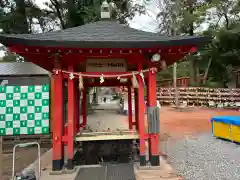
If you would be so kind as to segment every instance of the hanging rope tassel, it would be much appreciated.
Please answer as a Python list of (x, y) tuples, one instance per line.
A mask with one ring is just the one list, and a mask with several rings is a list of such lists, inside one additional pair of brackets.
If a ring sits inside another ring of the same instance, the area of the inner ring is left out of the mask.
[(138, 88), (138, 82), (135, 74), (134, 73), (133, 71), (132, 76), (132, 82), (133, 88)]
[(100, 77), (100, 84), (102, 84), (105, 80), (104, 81), (104, 76), (103, 73)]
[(141, 76), (144, 86), (145, 87), (146, 86), (145, 83), (144, 75), (142, 71), (141, 71), (139, 75)]
[(72, 73), (69, 74), (69, 79), (73, 80), (74, 78), (74, 74)]
[(79, 88), (81, 91), (84, 87), (83, 82), (83, 78), (80, 72), (79, 74)]

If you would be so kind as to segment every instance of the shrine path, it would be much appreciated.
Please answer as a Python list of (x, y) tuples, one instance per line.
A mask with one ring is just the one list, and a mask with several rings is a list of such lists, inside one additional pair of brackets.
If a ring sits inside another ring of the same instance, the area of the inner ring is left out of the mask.
[(117, 112), (119, 108), (118, 101), (113, 101), (111, 102), (106, 103), (102, 103), (98, 106), (96, 108), (102, 110), (95, 110), (95, 112), (91, 115), (88, 116), (87, 124), (90, 126), (93, 131), (103, 131), (108, 129), (109, 128), (110, 130), (123, 129), (128, 129), (128, 117), (125, 115), (118, 114)]

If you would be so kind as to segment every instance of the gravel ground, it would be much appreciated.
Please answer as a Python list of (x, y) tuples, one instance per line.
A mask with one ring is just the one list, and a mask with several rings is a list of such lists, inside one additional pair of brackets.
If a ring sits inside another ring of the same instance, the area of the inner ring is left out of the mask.
[(203, 134), (198, 136), (190, 138), (185, 138), (181, 140), (176, 142), (168, 141), (167, 149), (170, 162), (180, 175), (184, 176), (184, 180), (235, 180), (240, 179), (240, 145), (218, 139), (217, 139), (210, 134)]

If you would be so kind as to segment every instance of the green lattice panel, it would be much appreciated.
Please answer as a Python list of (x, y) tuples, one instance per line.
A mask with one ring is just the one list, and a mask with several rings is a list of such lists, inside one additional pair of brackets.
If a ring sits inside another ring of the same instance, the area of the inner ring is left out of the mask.
[(36, 86), (0, 86), (0, 136), (12, 135), (33, 134), (49, 134), (49, 85), (38, 85)]

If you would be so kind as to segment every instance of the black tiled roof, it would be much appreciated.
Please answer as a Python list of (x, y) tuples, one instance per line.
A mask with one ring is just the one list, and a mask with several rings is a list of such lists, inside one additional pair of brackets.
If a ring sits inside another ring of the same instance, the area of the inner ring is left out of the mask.
[(0, 61), (0, 76), (21, 76), (38, 75), (48, 75), (48, 71), (45, 70), (38, 66), (33, 64), (34, 63), (26, 62), (17, 62), (13, 63), (7, 62), (8, 63), (3, 62), (2, 64)]
[(127, 27), (118, 23), (114, 21), (99, 21), (81, 26), (58, 31), (50, 32), (39, 34), (30, 34), (8, 35), (0, 35), (0, 43), (1, 43), (7, 46), (14, 44), (33, 46), (65, 47), (88, 48), (146, 48), (168, 46), (177, 45), (175, 46), (190, 45), (201, 45), (205, 43), (211, 39), (205, 37), (183, 36), (174, 37), (172, 36), (162, 36), (158, 34), (154, 33), (146, 32)]

